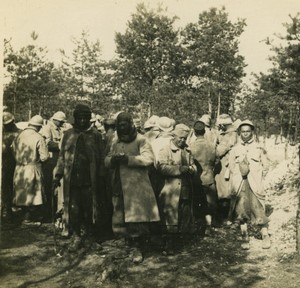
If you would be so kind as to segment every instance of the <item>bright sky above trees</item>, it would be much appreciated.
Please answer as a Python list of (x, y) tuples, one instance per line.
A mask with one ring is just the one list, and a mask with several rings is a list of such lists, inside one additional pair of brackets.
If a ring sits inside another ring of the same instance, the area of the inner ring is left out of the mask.
[(245, 70), (249, 77), (251, 72), (265, 72), (270, 66), (267, 58), (270, 53), (269, 48), (261, 41), (267, 37), (275, 38), (274, 33), (284, 33), (285, 30), (281, 23), (289, 22), (289, 14), (296, 15), (300, 10), (300, 0), (168, 0), (147, 0), (143, 1), (137, 0), (38, 0), (1, 0), (1, 18), (4, 22), (1, 29), (5, 38), (12, 38), (12, 44), (15, 50), (30, 43), (30, 34), (34, 29), (39, 35), (38, 44), (48, 47), (50, 59), (56, 62), (60, 60), (59, 48), (63, 48), (68, 54), (72, 49), (71, 36), (78, 37), (82, 30), (88, 30), (92, 40), (99, 39), (102, 47), (103, 59), (108, 60), (114, 56), (115, 46), (114, 40), (115, 32), (125, 32), (127, 22), (131, 19), (131, 14), (135, 12), (137, 3), (143, 2), (151, 8), (156, 8), (159, 2), (164, 7), (168, 7), (167, 16), (178, 16), (177, 26), (182, 27), (188, 23), (197, 21), (199, 13), (212, 7), (220, 8), (225, 6), (231, 20), (235, 21), (239, 18), (245, 18), (247, 25), (243, 34), (240, 39), (240, 53), (245, 56), (245, 61), (248, 65)]

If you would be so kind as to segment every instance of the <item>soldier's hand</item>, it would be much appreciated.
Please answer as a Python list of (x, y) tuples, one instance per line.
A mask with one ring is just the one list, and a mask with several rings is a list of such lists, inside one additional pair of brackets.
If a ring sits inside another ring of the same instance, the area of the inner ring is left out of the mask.
[(185, 174), (189, 173), (189, 167), (187, 166), (181, 166), (179, 169), (181, 174)]
[(119, 153), (117, 154), (112, 156), (111, 160), (111, 164), (113, 165), (117, 165), (122, 163), (123, 164), (127, 164), (128, 162), (128, 156), (123, 153)]
[(60, 181), (60, 179), (58, 178), (54, 178), (52, 182), (52, 187), (53, 191), (58, 187), (60, 187), (61, 186)]
[(192, 167), (194, 166), (190, 166), (188, 167), (189, 171), (188, 169), (189, 174), (194, 174), (195, 172), (194, 168)]
[(117, 155), (113, 155), (111, 158), (111, 165), (113, 165), (114, 166), (119, 164), (119, 157)]
[(122, 155), (120, 156), (119, 157), (119, 161), (122, 165), (123, 164), (127, 165), (128, 163), (128, 156), (126, 155)]

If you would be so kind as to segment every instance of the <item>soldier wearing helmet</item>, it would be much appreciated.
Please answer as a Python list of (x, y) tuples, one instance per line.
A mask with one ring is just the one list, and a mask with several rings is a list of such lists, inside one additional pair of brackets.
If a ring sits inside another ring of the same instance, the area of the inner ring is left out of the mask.
[(43, 182), (42, 163), (46, 161), (49, 157), (49, 153), (46, 144), (45, 139), (38, 133), (42, 127), (43, 123), (43, 119), (39, 114), (31, 118), (29, 122), (28, 127), (23, 130), (13, 142), (12, 149), (16, 162), (16, 166), (14, 174), (14, 193), (13, 204), (22, 208), (24, 212), (24, 224), (38, 221), (39, 213), (39, 209), (45, 203)]
[(1, 181), (2, 179), (1, 200), (1, 213), (2, 211), (1, 217), (4, 223), (10, 222), (12, 219), (12, 210), (11, 205), (12, 207), (13, 191), (13, 178), (15, 167), (15, 160), (12, 153), (11, 146), (12, 143), (19, 133), (21, 131), (15, 126), (14, 116), (10, 113), (5, 111), (3, 114), (2, 144), (2, 176)]
[[(46, 199), (47, 199), (45, 212), (44, 216), (46, 221), (51, 221), (52, 209), (56, 209), (60, 210), (62, 208), (60, 204), (59, 207), (52, 207), (52, 203), (51, 199), (52, 195), (52, 188), (53, 170), (57, 163), (59, 152), (59, 144), (63, 134), (63, 126), (66, 121), (66, 116), (64, 112), (60, 111), (53, 114), (53, 115), (47, 123), (40, 131), (40, 133), (44, 138), (46, 142), (47, 147), (49, 151), (49, 161), (43, 164), (44, 183)], [(59, 199), (58, 203), (62, 203), (62, 190), (58, 195)]]
[(216, 151), (216, 155), (219, 160), (215, 168), (215, 178), (218, 196), (218, 215), (222, 223), (227, 221), (231, 198), (230, 188), (230, 184), (229, 179), (230, 179), (229, 164), (229, 155), (232, 148), (237, 142), (237, 128), (233, 124), (231, 116), (227, 114), (221, 114), (217, 119), (216, 125), (218, 126), (219, 132), (217, 139)]
[(64, 112), (60, 111), (59, 111), (55, 113), (54, 114), (44, 127), (41, 129), (40, 134), (45, 138), (47, 146), (49, 150), (49, 152), (59, 152), (59, 141), (61, 140), (62, 136), (62, 128), (64, 124), (66, 121), (66, 116)]
[(232, 193), (234, 196), (232, 204), (233, 215), (239, 222), (242, 234), (242, 249), (249, 249), (249, 238), (247, 228), (248, 223), (256, 224), (260, 228), (260, 232), (262, 237), (262, 248), (267, 249), (271, 246), (270, 238), (268, 232), (268, 224), (269, 220), (265, 213), (265, 192), (263, 186), (263, 175), (268, 167), (269, 163), (266, 152), (262, 146), (256, 141), (254, 133), (255, 126), (249, 119), (241, 122), (239, 126), (240, 136), (240, 141), (232, 148), (229, 159), (229, 166), (231, 174), (231, 180)]
[[(207, 142), (208, 141), (215, 149), (217, 138), (217, 133), (215, 129), (211, 127), (211, 118), (209, 114), (203, 114), (200, 118), (195, 121), (195, 123), (198, 122), (200, 122), (204, 124), (205, 126), (205, 132), (204, 136)], [(187, 144), (190, 146), (197, 138), (195, 134), (195, 133), (194, 129), (192, 129), (189, 135), (187, 140)]]

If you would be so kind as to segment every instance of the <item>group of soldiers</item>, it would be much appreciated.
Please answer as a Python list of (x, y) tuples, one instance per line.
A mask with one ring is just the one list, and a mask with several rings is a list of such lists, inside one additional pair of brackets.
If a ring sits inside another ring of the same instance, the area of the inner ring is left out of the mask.
[(72, 237), (69, 251), (77, 251), (88, 237), (111, 231), (116, 237), (121, 236), (132, 249), (134, 263), (140, 263), (143, 259), (141, 248), (150, 235), (158, 235), (162, 241), (163, 253), (169, 255), (174, 253), (174, 247), (179, 236), (193, 234), (199, 225), (205, 228), (205, 237), (213, 237), (217, 226), (224, 223), (228, 225), (236, 222), (240, 226), (242, 235), (242, 249), (249, 249), (248, 223), (255, 223), (260, 229), (262, 240), (262, 247), (267, 249), (271, 245), (268, 230), (268, 219), (265, 213), (263, 178), (268, 163), (267, 154), (257, 140), (253, 123), (248, 120), (234, 122), (228, 114), (222, 114), (217, 118), (215, 128), (211, 127), (211, 117), (206, 114), (196, 120), (192, 128), (167, 117), (151, 116), (141, 127), (128, 112), (119, 112), (110, 119), (97, 118), (86, 104), (78, 104), (73, 111), (73, 123), (66, 123), (66, 115), (60, 111), (56, 112), (45, 126), (42, 116), (33, 116), (24, 130), (17, 129), (12, 113), (3, 112), (2, 179), (2, 220), (11, 222), (13, 207), (20, 207), (23, 212), (23, 224), (37, 223), (42, 219), (51, 221), (51, 217), (61, 211), (62, 237)]

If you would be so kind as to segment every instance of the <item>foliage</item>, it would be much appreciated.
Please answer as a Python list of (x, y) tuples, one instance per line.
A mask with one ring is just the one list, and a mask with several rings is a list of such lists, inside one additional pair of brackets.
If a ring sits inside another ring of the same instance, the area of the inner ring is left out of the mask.
[(207, 101), (212, 103), (211, 112), (214, 116), (218, 113), (228, 113), (234, 101), (234, 97), (240, 89), (241, 79), (244, 75), (244, 57), (238, 54), (239, 49), (238, 44), (238, 37), (242, 34), (245, 24), (245, 20), (239, 20), (234, 24), (228, 19), (228, 15), (225, 11), (225, 8), (218, 10), (214, 7), (209, 10), (199, 14), (198, 22), (188, 24), (182, 32), (183, 44), (187, 58), (185, 62), (185, 75), (187, 83), (198, 91), (207, 95)]
[(6, 40), (4, 42), (5, 46), (4, 53), (4, 65), (6, 72), (6, 77), (10, 78), (10, 82), (4, 87), (4, 102), (14, 114), (17, 120), (26, 120), (35, 114), (48, 115), (52, 113), (51, 108), (60, 102), (59, 95), (61, 86), (56, 82), (57, 72), (53, 63), (46, 60), (47, 50), (34, 44), (38, 37), (38, 35), (34, 32), (32, 32), (31, 37), (33, 43), (21, 48), (19, 51), (14, 51), (10, 44), (10, 41)]
[(73, 38), (72, 41), (75, 46), (71, 56), (66, 55), (65, 51), (61, 48), (62, 60), (62, 64), (60, 68), (64, 76), (65, 87), (64, 88), (64, 96), (70, 100), (70, 109), (73, 109), (77, 101), (85, 102), (90, 105), (94, 112), (103, 113), (106, 109), (107, 101), (106, 97), (109, 86), (105, 77), (104, 72), (107, 66), (105, 62), (101, 58), (101, 48), (100, 43), (98, 40), (94, 42), (90, 41), (88, 33), (86, 31), (82, 31), (80, 38)]
[[(268, 38), (267, 44), (272, 45), (271, 49), (275, 52), (275, 56), (269, 57), (274, 66), (269, 70), (268, 74), (261, 74), (256, 77), (255, 89), (253, 91), (253, 95), (249, 96), (244, 103), (242, 111), (244, 115), (250, 114), (251, 118), (256, 120), (256, 122), (266, 130), (267, 134), (279, 133), (283, 136), (287, 137), (290, 141), (295, 142), (299, 136), (300, 92), (300, 13), (294, 17), (290, 16), (291, 22), (284, 25), (286, 28), (286, 36), (279, 36), (283, 43), (279, 46), (273, 46)], [(268, 118), (269, 123), (265, 124)]]
[(160, 7), (157, 11), (147, 10), (144, 4), (138, 4), (136, 13), (132, 15), (132, 19), (128, 23), (127, 31), (123, 34), (117, 32), (115, 40), (117, 48), (116, 51), (119, 58), (119, 71), (125, 81), (124, 92), (123, 97), (127, 98), (129, 103), (134, 102), (139, 103), (143, 101), (147, 103), (151, 106), (154, 103), (152, 98), (156, 93), (160, 86), (166, 83), (171, 83), (176, 85), (180, 76), (180, 72), (182, 60), (182, 50), (178, 41), (178, 32), (173, 27), (176, 17), (170, 18), (164, 15)]
[[(74, 48), (70, 56), (61, 48), (62, 61), (58, 68), (46, 60), (46, 49), (33, 45), (25, 47), (18, 53), (6, 44), (6, 67), (11, 79), (5, 90), (5, 100), (10, 108), (22, 118), (27, 111), (49, 115), (55, 109), (64, 110), (69, 116), (78, 101), (88, 103), (94, 112), (108, 116), (120, 110), (130, 111), (143, 121), (153, 113), (161, 116), (165, 115), (187, 124), (192, 124), (195, 119), (209, 111), (214, 117), (218, 112), (229, 112), (240, 89), (241, 79), (244, 74), (243, 69), (245, 65), (243, 57), (238, 54), (238, 38), (241, 34), (245, 25), (244, 20), (239, 20), (235, 23), (230, 22), (225, 9), (219, 10), (214, 8), (199, 14), (198, 22), (189, 24), (181, 30), (173, 28), (177, 17), (166, 16), (166, 11), (160, 7), (155, 10), (148, 10), (144, 4), (139, 4), (135, 12), (128, 23), (125, 33), (116, 33), (115, 39), (117, 58), (107, 62), (101, 60), (101, 47), (99, 41), (91, 41), (87, 32), (83, 31), (79, 38), (73, 38)], [(32, 35), (33, 42), (37, 40), (37, 35)], [(19, 103), (24, 105), (19, 110)]]

